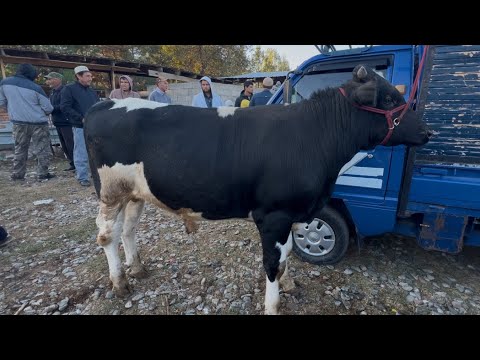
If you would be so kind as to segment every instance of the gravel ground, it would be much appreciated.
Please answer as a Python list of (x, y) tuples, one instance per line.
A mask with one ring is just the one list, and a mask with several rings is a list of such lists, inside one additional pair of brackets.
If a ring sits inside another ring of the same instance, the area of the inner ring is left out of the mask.
[[(234, 220), (201, 223), (198, 233), (187, 235), (179, 218), (147, 204), (137, 231), (140, 254), (149, 271), (149, 276), (142, 280), (130, 279), (134, 292), (126, 299), (116, 298), (111, 291), (106, 258), (102, 249), (95, 243), (97, 201), (93, 186), (85, 189), (77, 184), (73, 173), (60, 171), (69, 164), (58, 156), (50, 169), (58, 175), (54, 179), (38, 182), (30, 172), (25, 182), (10, 182), (9, 175), (11, 160), (8, 153), (2, 152), (0, 156), (0, 222), (10, 233), (9, 241), (0, 250), (0, 314), (163, 314), (263, 314), (265, 282), (259, 237), (253, 223)], [(480, 248), (467, 248), (457, 256), (425, 251), (416, 245), (415, 239), (388, 235), (367, 240), (361, 250), (352, 245), (344, 260), (334, 266), (317, 266), (302, 262), (292, 254), (289, 259), (290, 272), (297, 286), (293, 291), (281, 294), (280, 313), (286, 314), (480, 314)], [(35, 169), (31, 162), (28, 170)]]

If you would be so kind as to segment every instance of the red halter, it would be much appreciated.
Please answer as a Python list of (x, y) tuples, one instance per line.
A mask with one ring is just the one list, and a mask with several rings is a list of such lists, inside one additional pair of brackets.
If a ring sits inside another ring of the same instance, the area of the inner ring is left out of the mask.
[[(384, 114), (387, 120), (388, 128), (388, 132), (383, 140), (379, 145), (385, 145), (388, 141), (392, 135), (393, 131), (400, 123), (409, 106), (413, 101), (413, 99), (418, 88), (419, 80), (429, 46), (426, 45), (418, 68), (414, 83), (413, 83), (409, 98), (406, 104), (401, 105), (391, 110), (381, 110), (373, 107), (362, 105), (353, 104), (355, 107), (371, 112), (382, 114)], [(343, 96), (347, 97), (344, 88), (339, 88), (339, 90)], [(392, 120), (393, 115), (397, 112), (403, 110), (399, 116)]]

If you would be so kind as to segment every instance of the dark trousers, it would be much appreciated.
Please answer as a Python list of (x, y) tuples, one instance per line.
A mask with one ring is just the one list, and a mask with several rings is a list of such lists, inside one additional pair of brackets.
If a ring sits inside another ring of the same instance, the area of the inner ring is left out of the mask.
[(71, 166), (74, 166), (73, 154), (74, 144), (73, 134), (72, 127), (70, 126), (56, 126), (56, 128), (62, 148), (66, 156), (69, 161)]

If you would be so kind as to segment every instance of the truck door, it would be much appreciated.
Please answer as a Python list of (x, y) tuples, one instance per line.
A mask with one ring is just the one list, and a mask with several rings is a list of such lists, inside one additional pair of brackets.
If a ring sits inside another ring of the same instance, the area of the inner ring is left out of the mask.
[[(279, 103), (286, 102), (294, 103), (310, 97), (316, 90), (328, 87), (337, 87), (351, 79), (353, 68), (360, 63), (368, 65), (380, 75), (396, 85), (405, 85), (405, 99), (407, 99), (412, 81), (413, 55), (413, 48), (403, 47), (402, 51), (390, 51), (390, 54), (382, 54), (357, 57), (329, 59), (308, 65), (301, 73), (292, 76), (291, 85), (287, 83), (284, 87), (285, 93), (289, 95), (271, 102)], [(383, 203), (387, 195), (392, 157), (402, 157), (401, 166), (403, 166), (403, 156), (404, 148), (396, 149), (389, 147), (378, 146), (374, 149), (357, 153), (342, 169), (339, 174), (333, 196), (338, 198), (355, 200), (368, 199), (369, 203), (375, 202)], [(400, 177), (397, 184), (393, 184), (398, 196), (401, 179)], [(394, 156), (397, 151), (399, 156)]]

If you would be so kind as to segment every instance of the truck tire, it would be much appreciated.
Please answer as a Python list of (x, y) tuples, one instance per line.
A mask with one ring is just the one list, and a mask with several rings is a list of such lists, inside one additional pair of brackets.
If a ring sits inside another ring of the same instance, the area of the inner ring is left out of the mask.
[(347, 250), (349, 243), (349, 230), (346, 222), (340, 213), (333, 208), (327, 205), (321, 210), (315, 213), (313, 219), (310, 223), (298, 223), (293, 225), (291, 233), (294, 253), (303, 260), (312, 264), (321, 265), (335, 264), (343, 258)]

